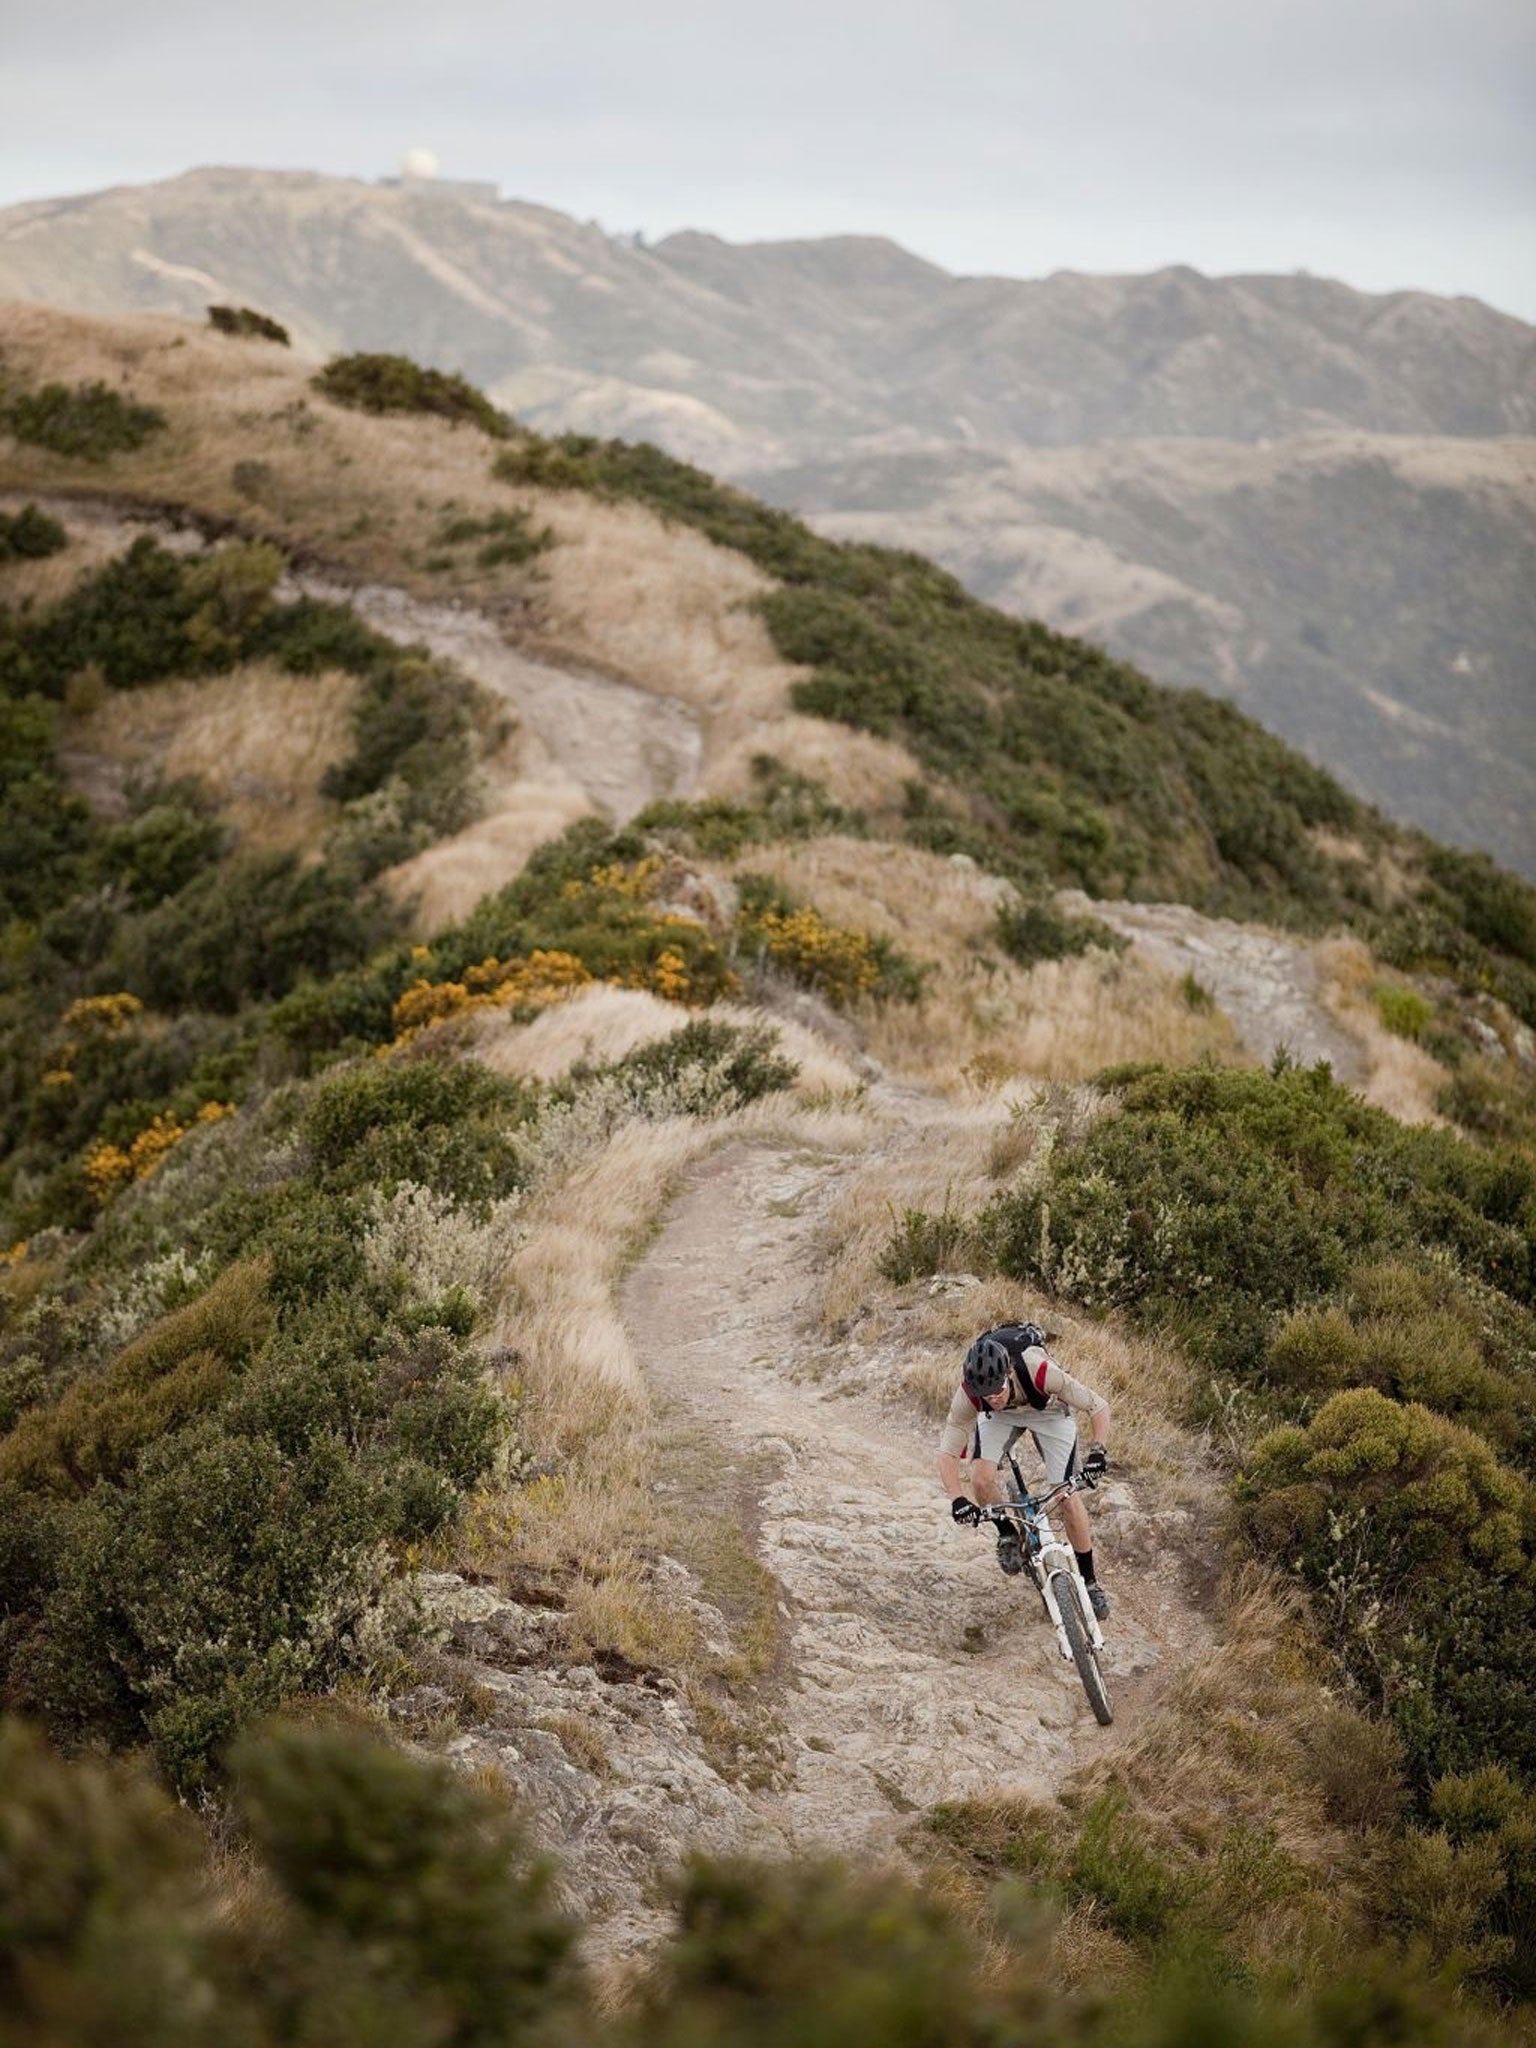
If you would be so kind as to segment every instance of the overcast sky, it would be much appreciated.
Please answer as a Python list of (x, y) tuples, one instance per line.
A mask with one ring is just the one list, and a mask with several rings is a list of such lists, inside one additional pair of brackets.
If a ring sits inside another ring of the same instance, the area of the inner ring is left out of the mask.
[(881, 232), (956, 271), (1035, 276), (1060, 268), (1134, 272), (1181, 261), (1213, 273), (1306, 269), (1366, 288), (1468, 293), (1536, 320), (1536, 0), (853, 0), (420, 0), (44, 0), (0, 0), (0, 203), (150, 180), (204, 163), (299, 167), (369, 177), (392, 172), (412, 144), (433, 149), (445, 175), (496, 180), (507, 194), (654, 237), (687, 225), (739, 239)]

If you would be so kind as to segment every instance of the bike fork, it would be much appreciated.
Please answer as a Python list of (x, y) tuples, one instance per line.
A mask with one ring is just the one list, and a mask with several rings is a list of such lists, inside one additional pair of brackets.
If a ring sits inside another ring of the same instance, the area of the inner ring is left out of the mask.
[(1049, 1566), (1046, 1561), (1055, 1552), (1060, 1553), (1065, 1546), (1048, 1544), (1037, 1559), (1038, 1585), (1047, 1614), (1055, 1631), (1061, 1656), (1067, 1661), (1072, 1661), (1072, 1653), (1055, 1590), (1058, 1578), (1067, 1578), (1071, 1585), (1071, 1597), (1076, 1599), (1092, 1646), (1097, 1651), (1104, 1649), (1104, 1638), (1077, 1568), (1075, 1557), (1068, 1555), (1064, 1562), (1059, 1555)]

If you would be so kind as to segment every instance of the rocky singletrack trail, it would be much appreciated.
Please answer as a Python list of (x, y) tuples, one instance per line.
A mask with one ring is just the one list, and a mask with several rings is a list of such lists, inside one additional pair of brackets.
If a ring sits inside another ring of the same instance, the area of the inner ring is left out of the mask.
[[(622, 1290), (622, 1315), (643, 1370), (657, 1435), (656, 1505), (677, 1533), (730, 1516), (774, 1582), (780, 1640), (766, 1670), (735, 1688), (737, 1706), (755, 1725), (757, 1766), (733, 1767), (706, 1739), (685, 1689), (670, 1674), (571, 1653), (557, 1599), (503, 1592), (453, 1573), (426, 1574), (420, 1586), (450, 1667), (477, 1704), (446, 1745), (459, 1766), (504, 1775), (562, 1869), (565, 1892), (586, 1921), (585, 1953), (599, 1968), (622, 1967), (660, 1938), (668, 1922), (656, 1880), (688, 1852), (842, 1853), (863, 1865), (908, 1862), (902, 1836), (931, 1804), (996, 1791), (1049, 1802), (1075, 1768), (1107, 1756), (1135, 1730), (1174, 1678), (1215, 1641), (1204, 1591), (1214, 1544), (1212, 1515), (1138, 1474), (1134, 1433), (1118, 1431), (1111, 1477), (1090, 1500), (1098, 1555), (1114, 1601), (1105, 1659), (1117, 1722), (1100, 1729), (1027, 1581), (1001, 1574), (990, 1535), (954, 1527), (934, 1469), (937, 1429), (901, 1384), (899, 1338), (830, 1342), (816, 1315), (818, 1283), (839, 1198), (856, 1160), (799, 1145), (736, 1137), (690, 1169)], [(711, 1601), (702, 1574), (663, 1554), (646, 1567), (657, 1602), (681, 1604), (726, 1651), (732, 1623)], [(923, 1122), (966, 1112), (881, 1082), (872, 1092), (888, 1143), (923, 1143)], [(430, 1682), (391, 1703), (406, 1727), (445, 1712), (450, 1696)], [(568, 1740), (574, 1717), (595, 1761)]]
[[(877, 1352), (830, 1345), (812, 1320), (817, 1252), (841, 1175), (835, 1161), (737, 1144), (696, 1168), (624, 1292), (624, 1312), (663, 1418), (707, 1452), (756, 1518), (759, 1555), (783, 1587), (785, 1645), (773, 1703), (783, 1731), (786, 1783), (757, 1797), (758, 1810), (801, 1849), (831, 1849), (865, 1858), (892, 1854), (914, 1809), (994, 1788), (1049, 1796), (1070, 1768), (1120, 1738), (1094, 1723), (1074, 1670), (1061, 1661), (1029, 1581), (1000, 1574), (989, 1535), (953, 1527), (934, 1467), (935, 1425), (921, 1417)], [(1182, 1594), (1177, 1547), (1149, 1556), (1130, 1483), (1113, 1478), (1093, 1503), (1096, 1530), (1116, 1603), (1106, 1661), (1124, 1728), (1154, 1675), (1209, 1634)]]

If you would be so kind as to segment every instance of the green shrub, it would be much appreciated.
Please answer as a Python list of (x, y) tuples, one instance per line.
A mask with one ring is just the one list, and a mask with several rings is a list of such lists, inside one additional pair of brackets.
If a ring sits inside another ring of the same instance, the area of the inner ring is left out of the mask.
[(380, 1575), (367, 1483), (336, 1438), (289, 1458), (269, 1439), (232, 1435), (211, 1417), (149, 1447), (122, 1487), (99, 1487), (73, 1511), (56, 1578), (20, 1673), (22, 1696), (62, 1732), (109, 1732), (119, 1740), (150, 1739), (161, 1766), (182, 1790), (208, 1784), (219, 1755), (239, 1727), (302, 1691), (323, 1688), (343, 1668), (349, 1638), (376, 1596)]
[(634, 830), (680, 844), (708, 859), (729, 860), (749, 845), (835, 833), (865, 837), (869, 829), (863, 814), (832, 802), (823, 783), (790, 769), (773, 756), (762, 754), (753, 757), (751, 768), (756, 787), (752, 803), (738, 804), (720, 798), (696, 801), (662, 800), (647, 807), (634, 819)]
[(935, 1213), (908, 1206), (898, 1215), (892, 1210), (892, 1230), (878, 1262), (881, 1275), (899, 1285), (964, 1264), (975, 1247), (973, 1229), (968, 1219), (953, 1207), (947, 1197), (943, 1210)]
[(446, 665), (407, 654), (367, 678), (353, 714), (354, 750), (350, 758), (327, 771), (322, 783), (323, 793), (349, 803), (398, 781), (405, 795), (399, 809), (401, 825), (408, 833), (419, 827), (424, 842), (457, 831), (472, 815), (471, 773), (475, 758), (473, 714), (475, 687)]
[(9, 919), (35, 920), (66, 898), (83, 878), (86, 859), (94, 837), (93, 816), (88, 805), (68, 787), (58, 767), (55, 752), (55, 708), (37, 697), (11, 698), (0, 694), (0, 924)]
[(259, 1854), (296, 1910), (305, 1931), (345, 1943), (382, 1980), (437, 2013), (443, 2038), (470, 2047), (519, 2039), (569, 1981), (565, 1965), (576, 1931), (555, 1904), (552, 1865), (531, 1858), (524, 1835), (507, 1812), (445, 1765), (404, 1755), (386, 1742), (363, 1739), (357, 1731), (279, 1726), (236, 1752), (240, 1805)]
[(38, 1732), (11, 1718), (0, 1722), (0, 1999), (7, 2038), (22, 2044), (163, 2042), (167, 2048), (192, 2048), (207, 2038), (205, 2014), (220, 1995), (205, 1952), (208, 1904), (202, 1894), (202, 1844), (194, 1821), (149, 1782), (142, 1768), (91, 1759), (67, 1762), (50, 1751)]
[(1052, 900), (1043, 896), (1030, 900), (1002, 905), (996, 915), (996, 928), (999, 944), (1008, 956), (1027, 968), (1043, 961), (1078, 956), (1095, 947), (1116, 952), (1124, 951), (1127, 943), (1097, 918), (1072, 916), (1060, 911)]
[(728, 2042), (767, 2048), (857, 2042), (889, 2048), (921, 2048), (939, 2041), (970, 2045), (1008, 2038), (993, 1999), (979, 1975), (964, 1928), (936, 1898), (885, 1872), (861, 1874), (836, 1862), (777, 1864), (695, 1858), (679, 1881), (676, 1933), (637, 2019), (637, 2037), (679, 2048), (685, 2043)]
[(73, 1496), (107, 1480), (121, 1480), (141, 1451), (222, 1400), (233, 1371), (249, 1361), (271, 1331), (264, 1264), (253, 1262), (230, 1267), (201, 1297), (169, 1315), (128, 1346), (104, 1370), (76, 1379), (52, 1406), (34, 1405), (0, 1445), (0, 1477), (23, 1485), (30, 1492)]
[(125, 822), (105, 829), (100, 838), (96, 864), (104, 877), (121, 886), (134, 909), (147, 909), (173, 895), (218, 860), (225, 849), (228, 833), (192, 793), (180, 789), (167, 791)]
[[(688, 1076), (696, 1077), (712, 1096), (718, 1096), (721, 1111), (740, 1106), (792, 1085), (798, 1070), (777, 1049), (777, 1033), (765, 1027), (738, 1027), (707, 1018), (693, 1020), (671, 1035), (628, 1054), (607, 1071), (619, 1076), (673, 1084)], [(572, 1081), (583, 1079), (583, 1069), (573, 1070)]]
[(1354, 1386), (1372, 1386), (1397, 1399), (1419, 1402), (1478, 1430), (1506, 1452), (1526, 1443), (1536, 1398), (1529, 1368), (1536, 1341), (1536, 1320), (1463, 1281), (1449, 1265), (1413, 1265), (1387, 1260), (1357, 1269), (1339, 1300), (1325, 1308), (1297, 1311), (1274, 1329), (1264, 1356), (1264, 1375), (1274, 1383), (1310, 1395), (1326, 1395)]
[(521, 1086), (472, 1063), (445, 1065), (430, 1059), (398, 1059), (365, 1061), (323, 1077), (311, 1094), (300, 1128), (312, 1151), (316, 1172), (335, 1184), (388, 1190), (403, 1180), (434, 1188), (462, 1202), (483, 1202), (511, 1193), (519, 1184), (514, 1125), (527, 1113), (528, 1097)]
[(264, 544), (234, 544), (193, 560), (172, 554), (149, 536), (140, 536), (124, 554), (83, 578), (41, 618), (27, 625), (20, 635), (21, 654), (30, 686), (61, 699), (71, 676), (93, 665), (114, 688), (138, 687), (172, 676), (206, 673), (226, 668), (255, 645), (283, 564), (277, 550)]
[(28, 504), (15, 514), (0, 513), (0, 564), (9, 560), (45, 558), (62, 551), (68, 544), (66, 531), (59, 522), (43, 512), (34, 504)]
[(290, 346), (289, 331), (274, 319), (247, 306), (208, 305), (207, 314), (209, 323), (216, 331), (239, 338), (252, 338), (270, 341), (283, 346)]
[(522, 565), (553, 546), (555, 537), (551, 527), (533, 528), (531, 509), (520, 507), (493, 512), (482, 519), (462, 517), (444, 523), (436, 536), (439, 546), (452, 547), (474, 540), (483, 542), (476, 554), (477, 565), (482, 568)]
[(390, 935), (398, 917), (385, 900), (321, 866), (305, 866), (295, 853), (240, 853), (198, 875), (180, 891), (124, 928), (114, 949), (122, 980), (158, 1008), (196, 1007), (231, 1014), (250, 1000), (285, 995), (303, 975), (325, 976), (356, 964)]
[(430, 414), (456, 423), (467, 422), (498, 439), (509, 433), (509, 421), (477, 389), (460, 376), (423, 367), (400, 355), (362, 353), (334, 357), (312, 381), (317, 392), (335, 402), (373, 413), (400, 411)]
[(94, 462), (141, 447), (152, 433), (164, 429), (167, 419), (158, 409), (128, 400), (102, 382), (72, 388), (55, 382), (11, 400), (0, 412), (0, 423), (19, 440), (42, 446), (56, 453)]
[(1100, 1078), (1120, 1093), (1120, 1111), (1096, 1121), (1079, 1144), (1057, 1157), (1049, 1181), (1006, 1194), (983, 1218), (982, 1229), (1004, 1271), (1072, 1293), (1092, 1307), (1126, 1307), (1145, 1321), (1175, 1323), (1203, 1357), (1222, 1371), (1255, 1378), (1274, 1317), (1340, 1290), (1358, 1266), (1400, 1252), (1443, 1246), (1476, 1278), (1524, 1303), (1535, 1286), (1536, 1168), (1516, 1154), (1484, 1152), (1442, 1131), (1406, 1129), (1335, 1084), (1325, 1070), (1282, 1068), (1271, 1074), (1211, 1069), (1144, 1069)]
[(1522, 1538), (1534, 1505), (1529, 1487), (1499, 1463), (1483, 1439), (1417, 1403), (1396, 1403), (1371, 1387), (1339, 1392), (1320, 1409), (1305, 1429), (1287, 1427), (1266, 1435), (1255, 1447), (1244, 1474), (1250, 1525), (1262, 1547), (1277, 1554), (1300, 1556), (1308, 1574), (1323, 1584), (1338, 1561), (1335, 1527), (1343, 1515), (1358, 1532), (1362, 1564), (1396, 1589), (1434, 1591), (1440, 1577), (1454, 1571), (1467, 1553), (1485, 1571), (1508, 1578), (1526, 1568)]
[(1414, 1042), (1421, 1042), (1434, 1017), (1433, 1005), (1416, 991), (1397, 984), (1380, 983), (1371, 988), (1370, 995), (1382, 1023), (1389, 1032)]

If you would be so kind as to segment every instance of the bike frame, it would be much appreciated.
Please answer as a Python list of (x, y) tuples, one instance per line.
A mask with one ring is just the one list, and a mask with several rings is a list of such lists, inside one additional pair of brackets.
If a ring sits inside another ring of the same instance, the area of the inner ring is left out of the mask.
[(1035, 1496), (1029, 1495), (1012, 1457), (1008, 1461), (1017, 1490), (1013, 1499), (982, 1509), (983, 1517), (999, 1525), (1010, 1523), (1018, 1529), (1025, 1560), (1054, 1630), (1062, 1659), (1072, 1662), (1072, 1653), (1054, 1587), (1059, 1574), (1067, 1575), (1095, 1652), (1104, 1649), (1104, 1639), (1070, 1545), (1056, 1534), (1046, 1509), (1057, 1496), (1075, 1492), (1090, 1484), (1081, 1475), (1055, 1485)]

